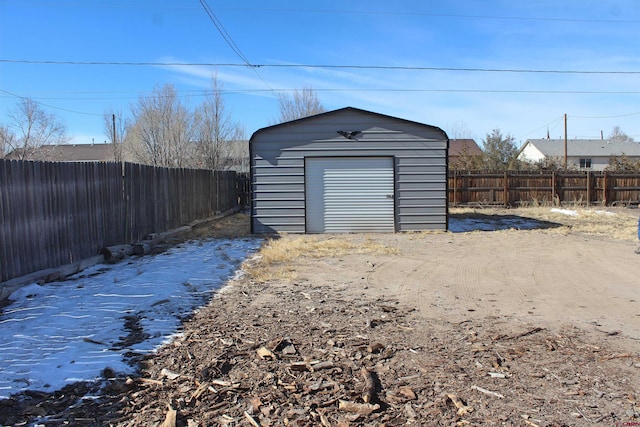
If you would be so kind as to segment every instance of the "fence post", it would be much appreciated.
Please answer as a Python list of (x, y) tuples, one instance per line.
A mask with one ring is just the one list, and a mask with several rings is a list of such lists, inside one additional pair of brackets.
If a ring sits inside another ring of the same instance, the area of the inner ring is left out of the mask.
[(454, 170), (453, 185), (453, 194), (454, 198), (453, 203), (454, 207), (457, 206), (457, 170)]
[(603, 176), (603, 194), (602, 198), (603, 202), (603, 206), (607, 206), (608, 204), (608, 186), (607, 171), (604, 171)]
[(504, 171), (504, 181), (503, 185), (504, 189), (504, 196), (503, 194), (504, 204), (505, 208), (509, 206), (509, 187), (508, 182), (509, 176), (508, 171)]
[(590, 206), (591, 194), (591, 177), (590, 170), (587, 170), (586, 179), (586, 206), (588, 207)]
[[(554, 169), (552, 172), (552, 198), (555, 202), (556, 198), (556, 194), (557, 192), (556, 185), (556, 172)], [(560, 205), (560, 198), (558, 194), (557, 199), (558, 201), (558, 205)]]

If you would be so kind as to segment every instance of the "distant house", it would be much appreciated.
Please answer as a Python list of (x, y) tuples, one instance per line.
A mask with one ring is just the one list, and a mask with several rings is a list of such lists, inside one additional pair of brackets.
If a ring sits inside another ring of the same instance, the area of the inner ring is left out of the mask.
[(250, 169), (249, 164), (249, 140), (229, 140), (221, 143), (214, 149), (203, 144), (195, 142), (189, 147), (192, 151), (191, 155), (193, 158), (193, 166), (197, 168), (214, 168), (220, 170), (227, 170), (234, 171), (238, 173), (248, 174)]
[(223, 168), (227, 170), (233, 170), (239, 173), (249, 173), (250, 168), (249, 155), (249, 140), (234, 140), (228, 142), (229, 147), (223, 158)]
[[(626, 156), (630, 160), (636, 161), (640, 159), (640, 143), (624, 141), (603, 139), (567, 139), (566, 159), (568, 168), (577, 168), (585, 170), (603, 171), (612, 157)], [(564, 139), (529, 139), (523, 144), (518, 153), (517, 159), (531, 163), (545, 163), (552, 162), (563, 164), (565, 159), (565, 146)]]
[(69, 162), (89, 162), (93, 161), (104, 162), (119, 160), (116, 155), (116, 150), (113, 144), (109, 143), (101, 144), (73, 144), (43, 145), (34, 149), (31, 149), (29, 155), (24, 156), (24, 149), (17, 149), (7, 154), (6, 159), (12, 160), (25, 158), (29, 160), (44, 161)]
[(450, 139), (449, 144), (448, 162), (451, 167), (456, 167), (456, 166), (462, 157), (471, 156), (478, 156), (484, 154), (480, 148), (477, 144), (474, 139)]

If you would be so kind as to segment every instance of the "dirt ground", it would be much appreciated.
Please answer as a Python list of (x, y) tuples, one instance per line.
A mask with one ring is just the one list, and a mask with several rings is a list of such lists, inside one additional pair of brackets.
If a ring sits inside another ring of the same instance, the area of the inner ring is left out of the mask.
[[(594, 228), (577, 225), (578, 218), (521, 210), (460, 211), (456, 217), (539, 216), (547, 228), (528, 230), (307, 236), (283, 235), (269, 244), (290, 255), (270, 260), (267, 252), (245, 264), (249, 273), (231, 283), (186, 323), (182, 334), (143, 363), (138, 376), (125, 379), (105, 371), (106, 385), (77, 384), (53, 394), (33, 392), (0, 403), (1, 425), (24, 425), (38, 421), (39, 425), (196, 426), (222, 425), (233, 426), (490, 425), (521, 426), (640, 425), (640, 255), (634, 254), (637, 210), (618, 209), (616, 219), (593, 216)], [(235, 233), (247, 232), (242, 215), (200, 232), (206, 236), (240, 227)], [(87, 393), (97, 397), (80, 399)]]

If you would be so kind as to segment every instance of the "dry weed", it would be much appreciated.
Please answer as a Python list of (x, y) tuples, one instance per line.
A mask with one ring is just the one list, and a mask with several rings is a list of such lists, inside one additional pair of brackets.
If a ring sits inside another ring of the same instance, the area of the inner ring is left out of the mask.
[(246, 213), (240, 212), (212, 221), (203, 223), (203, 224), (194, 228), (187, 236), (188, 239), (223, 238), (236, 238), (250, 235), (250, 216)]
[(590, 207), (556, 208), (548, 206), (533, 206), (508, 209), (500, 208), (479, 209), (469, 208), (452, 208), (449, 212), (461, 218), (471, 218), (476, 214), (489, 215), (513, 215), (563, 225), (563, 227), (543, 229), (544, 232), (565, 234), (569, 232), (575, 232), (593, 235), (598, 235), (620, 240), (632, 240), (637, 239), (637, 226), (639, 213), (637, 209), (614, 207)]
[(587, 208), (561, 209), (554, 209), (546, 207), (538, 207), (534, 208), (522, 208), (518, 209), (519, 215), (536, 219), (563, 224), (570, 228), (572, 232), (576, 232), (594, 235), (598, 235), (619, 240), (629, 240), (637, 239), (637, 231), (638, 213), (637, 209), (621, 208), (603, 208), (599, 207)]
[(355, 243), (339, 237), (330, 235), (306, 235), (294, 236), (285, 234), (269, 240), (264, 244), (259, 254), (259, 261), (251, 266), (244, 266), (253, 279), (257, 281), (265, 281), (273, 279), (295, 279), (295, 272), (288, 269), (283, 264), (301, 257), (319, 258), (328, 257), (336, 257), (349, 254), (398, 254), (400, 249), (390, 247), (373, 241), (365, 235)]

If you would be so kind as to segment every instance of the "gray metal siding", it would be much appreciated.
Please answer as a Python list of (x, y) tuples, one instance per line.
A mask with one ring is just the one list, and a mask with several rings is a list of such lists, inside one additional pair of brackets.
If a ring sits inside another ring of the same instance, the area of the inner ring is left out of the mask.
[[(394, 157), (395, 191), (395, 231), (430, 230), (445, 230), (447, 226), (446, 172), (447, 168), (447, 140), (445, 134), (438, 128), (360, 110), (347, 108), (260, 130), (251, 137), (252, 191), (252, 224), (254, 233), (286, 232), (305, 233), (305, 214), (301, 207), (305, 206), (305, 157)], [(352, 140), (337, 134), (338, 130), (347, 131), (361, 131)]]
[(434, 147), (426, 150), (423, 156), (413, 157), (406, 157), (401, 154), (396, 157), (396, 213), (399, 231), (434, 230), (446, 230), (447, 194), (447, 161), (446, 145), (442, 147)]

